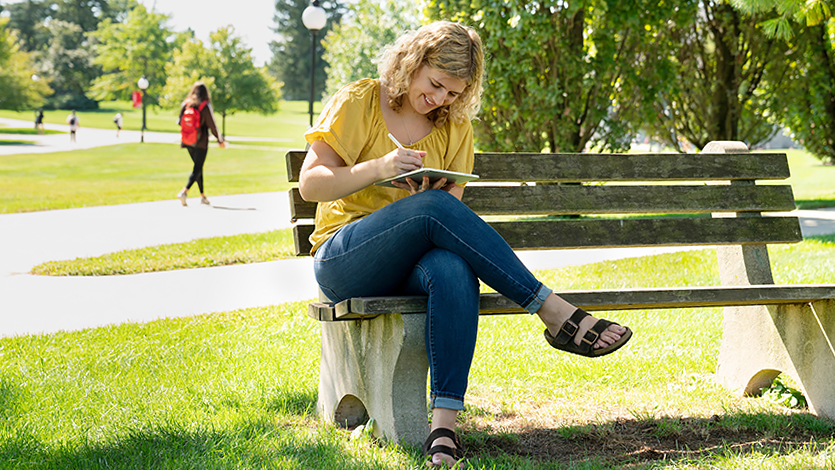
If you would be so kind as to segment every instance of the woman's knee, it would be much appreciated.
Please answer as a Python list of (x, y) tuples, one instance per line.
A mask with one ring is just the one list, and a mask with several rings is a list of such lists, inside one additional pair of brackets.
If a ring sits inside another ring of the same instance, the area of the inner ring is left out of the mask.
[(461, 201), (454, 196), (447, 192), (442, 190), (429, 190), (409, 197), (403, 200), (411, 205), (412, 213), (419, 213), (425, 215), (434, 215), (439, 216), (449, 214), (451, 209), (450, 205), (462, 205)]
[(473, 289), (478, 290), (479, 282), (477, 277), (471, 266), (460, 256), (450, 251), (444, 249), (436, 248), (425, 254), (418, 263), (418, 266), (425, 271), (427, 275), (431, 278), (433, 283), (440, 287), (453, 286), (456, 290)]

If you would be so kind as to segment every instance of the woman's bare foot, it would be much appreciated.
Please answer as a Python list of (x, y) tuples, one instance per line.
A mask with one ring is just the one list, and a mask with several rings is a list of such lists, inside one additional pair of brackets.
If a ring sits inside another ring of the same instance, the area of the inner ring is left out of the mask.
[[(458, 411), (445, 408), (433, 408), (432, 413), (432, 423), (430, 431), (433, 432), (438, 429), (444, 429), (453, 430), (456, 424)], [(440, 452), (431, 455), (425, 464), (430, 468), (464, 468), (463, 462), (461, 462), (452, 455)], [(452, 449), (457, 449), (460, 447), (449, 437), (441, 436), (429, 443), (425, 450), (430, 449), (436, 446), (446, 446)]]
[[(562, 326), (571, 316), (577, 308), (555, 294), (548, 296), (540, 309), (537, 313), (545, 325), (552, 336), (556, 336), (559, 332)], [(604, 348), (613, 344), (621, 339), (621, 335), (626, 334), (627, 328), (619, 325), (613, 324), (601, 333), (597, 341), (594, 346), (594, 349)], [(579, 345), (583, 337), (588, 330), (594, 326), (598, 319), (592, 316), (588, 316), (581, 321), (578, 326), (578, 332), (574, 337), (575, 344)]]
[[(432, 468), (456, 468), (461, 469), (465, 468), (463, 462), (456, 460), (453, 456), (440, 452), (432, 454), (426, 463), (427, 467)], [(439, 446), (447, 446), (455, 449), (456, 446), (452, 439), (441, 437), (441, 438), (434, 440), (431, 445), (432, 447)]]

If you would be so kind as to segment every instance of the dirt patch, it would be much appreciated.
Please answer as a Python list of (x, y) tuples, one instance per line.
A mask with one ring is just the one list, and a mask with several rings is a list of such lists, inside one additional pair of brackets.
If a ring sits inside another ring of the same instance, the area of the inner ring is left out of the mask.
[(684, 418), (662, 418), (650, 420), (618, 419), (605, 423), (553, 428), (531, 427), (530, 422), (505, 415), (486, 428), (472, 422), (473, 427), (463, 429), (468, 455), (489, 456), (511, 455), (542, 462), (575, 463), (584, 462), (611, 463), (620, 466), (638, 465), (657, 460), (697, 459), (709, 455), (730, 452), (737, 453), (778, 451), (784, 453), (820, 441), (835, 439), (835, 423), (826, 422), (813, 431), (801, 424), (803, 418), (796, 419), (791, 416), (772, 415), (766, 418), (766, 424), (755, 416), (749, 420), (738, 417)]

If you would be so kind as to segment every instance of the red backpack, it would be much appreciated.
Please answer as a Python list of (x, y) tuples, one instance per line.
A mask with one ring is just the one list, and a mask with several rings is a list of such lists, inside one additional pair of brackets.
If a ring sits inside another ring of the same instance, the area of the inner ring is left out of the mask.
[(190, 146), (194, 146), (200, 138), (200, 133), (201, 125), (200, 118), (202, 110), (206, 105), (208, 101), (204, 101), (196, 108), (189, 106), (184, 110), (180, 123), (181, 127), (181, 140), (184, 145)]

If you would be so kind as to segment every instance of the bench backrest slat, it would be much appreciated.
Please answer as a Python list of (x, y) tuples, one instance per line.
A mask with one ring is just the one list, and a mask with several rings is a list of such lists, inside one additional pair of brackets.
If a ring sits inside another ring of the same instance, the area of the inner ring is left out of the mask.
[[(748, 218), (680, 218), (658, 219), (577, 219), (537, 221), (490, 222), (491, 226), (499, 232), (512, 248), (522, 250), (631, 247), (654, 246), (695, 246), (770, 243), (790, 243), (802, 241), (802, 235), (795, 217), (754, 217)], [(298, 225), (294, 228), (297, 254), (308, 254), (311, 247), (308, 238), (313, 230), (313, 225)]]
[(480, 181), (507, 181), (530, 182), (551, 181), (555, 182), (620, 181), (693, 181), (756, 179), (784, 179), (790, 177), (786, 154), (588, 154), (496, 153), (476, 153), (473, 173), (480, 175)]
[[(786, 154), (575, 154), (477, 153), (474, 170), (481, 179), (468, 185), (464, 195), (464, 202), (481, 216), (498, 218), (488, 220), (514, 249), (553, 249), (614, 247), (712, 245), (782, 243), (802, 241), (797, 217), (760, 217), (761, 212), (793, 211), (795, 205), (791, 187), (787, 185), (757, 185), (756, 180), (786, 179), (789, 174)], [(316, 204), (303, 201), (296, 187), (290, 193), (293, 220), (305, 220), (295, 226), (296, 254), (309, 254), (309, 241)], [(289, 179), (297, 182), (305, 152), (289, 152), (287, 156)], [(559, 216), (576, 216), (568, 219), (553, 219)]]
[[(587, 154), (489, 153), (476, 153), (473, 172), (479, 175), (482, 182), (503, 181), (527, 182), (646, 181), (708, 181), (731, 180), (776, 180), (789, 178), (790, 174), (786, 153), (750, 154)], [(288, 182), (297, 182), (305, 155), (304, 151), (290, 151), (287, 155)]]
[[(750, 211), (759, 212), (789, 211), (795, 209), (795, 203), (790, 185), (780, 185), (735, 187), (723, 185), (699, 186), (589, 186), (547, 185), (518, 187), (496, 186), (481, 186), (469, 184), (464, 194), (464, 202), (474, 211), (482, 215), (553, 215), (586, 214), (683, 213), (744, 212)], [(316, 204), (302, 200), (297, 188), (293, 188), (290, 194), (293, 219), (306, 219), (315, 217)]]

